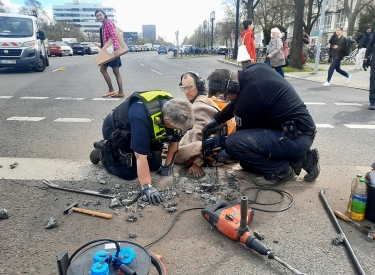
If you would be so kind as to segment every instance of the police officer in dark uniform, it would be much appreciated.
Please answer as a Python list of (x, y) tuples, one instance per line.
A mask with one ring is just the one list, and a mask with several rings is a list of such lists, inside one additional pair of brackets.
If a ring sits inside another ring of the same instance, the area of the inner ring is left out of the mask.
[(225, 145), (225, 153), (221, 151), (218, 157), (222, 160), (230, 157), (239, 160), (241, 166), (246, 170), (260, 174), (264, 176), (253, 179), (257, 185), (263, 186), (280, 184), (292, 178), (295, 174), (299, 175), (302, 167), (307, 173), (303, 179), (310, 182), (316, 180), (320, 171), (318, 150), (310, 149), (316, 133), (316, 126), (304, 103), (291, 85), (282, 77), (270, 67), (262, 63), (252, 63), (244, 70), (233, 72), (226, 70), (215, 70), (209, 77), (209, 95), (217, 95), (223, 90), (231, 102), (221, 111), (216, 114), (211, 122), (204, 127), (206, 131), (234, 117), (236, 121), (236, 131), (227, 137)]
[[(152, 187), (150, 170), (165, 176), (169, 175), (173, 165), (174, 156), (178, 149), (178, 143), (181, 138), (181, 130), (176, 129), (190, 129), (194, 119), (190, 102), (184, 99), (173, 99), (172, 95), (164, 91), (155, 90), (144, 92), (135, 92), (105, 118), (102, 129), (103, 136), (104, 140), (94, 143), (95, 148), (90, 155), (90, 159), (93, 164), (97, 164), (101, 161), (106, 170), (110, 173), (126, 180), (130, 180), (134, 179), (138, 176), (143, 192), (151, 204), (160, 203), (162, 198), (158, 190)], [(165, 161), (165, 165), (161, 165), (161, 152), (164, 142), (169, 142), (168, 153)]]
[(369, 43), (367, 45), (365, 56), (363, 60), (363, 67), (365, 71), (366, 71), (369, 66), (371, 66), (370, 80), (370, 84), (369, 99), (370, 104), (368, 108), (370, 110), (375, 110), (375, 59), (373, 56), (370, 64), (369, 57), (373, 50), (373, 48), (375, 44), (375, 29), (371, 35)]

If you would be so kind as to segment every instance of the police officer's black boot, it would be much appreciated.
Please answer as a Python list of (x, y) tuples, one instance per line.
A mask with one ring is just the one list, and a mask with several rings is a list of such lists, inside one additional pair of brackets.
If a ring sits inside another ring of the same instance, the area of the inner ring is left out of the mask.
[(284, 172), (278, 175), (274, 175), (267, 179), (264, 177), (256, 177), (254, 180), (255, 184), (259, 186), (274, 186), (285, 182), (293, 178), (294, 177), (294, 173), (292, 168), (289, 166), (287, 171)]
[(319, 175), (320, 174), (319, 155), (317, 149), (312, 149), (314, 150), (309, 150), (305, 155), (303, 160), (302, 167), (308, 174), (304, 175), (304, 180), (310, 182), (314, 181)]
[(90, 154), (90, 160), (94, 165), (95, 163), (95, 165), (99, 163), (101, 159), (101, 151), (98, 149), (94, 149)]

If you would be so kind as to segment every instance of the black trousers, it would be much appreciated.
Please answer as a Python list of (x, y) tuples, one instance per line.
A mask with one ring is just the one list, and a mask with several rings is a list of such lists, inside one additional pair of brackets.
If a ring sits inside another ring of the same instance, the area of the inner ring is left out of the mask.
[(375, 104), (375, 57), (373, 57), (372, 60), (371, 65), (370, 82), (369, 99), (370, 104)]

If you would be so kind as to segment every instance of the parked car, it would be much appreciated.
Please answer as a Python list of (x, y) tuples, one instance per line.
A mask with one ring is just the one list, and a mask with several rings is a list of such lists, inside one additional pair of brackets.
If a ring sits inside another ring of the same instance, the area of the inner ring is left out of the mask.
[(168, 54), (167, 48), (164, 46), (159, 46), (158, 51), (157, 49), (158, 54), (163, 53)]
[(217, 50), (217, 54), (224, 55), (226, 55), (228, 52), (228, 50), (226, 46), (219, 46), (219, 48)]
[(71, 56), (73, 55), (73, 51), (72, 48), (63, 42), (57, 41), (56, 43), (60, 46), (64, 53), (62, 54), (65, 55)]
[(57, 42), (48, 42), (49, 54), (49, 56), (53, 55), (57, 56), (62, 57), (63, 53), (64, 53), (62, 49), (61, 50), (61, 46), (58, 45)]
[(88, 55), (95, 54), (99, 53), (100, 49), (100, 48), (96, 46), (93, 42), (81, 42), (81, 44), (84, 48), (85, 55), (86, 54), (90, 54)]
[(84, 47), (80, 44), (82, 43), (74, 42), (63, 42), (66, 44), (71, 47), (73, 51), (73, 55), (79, 55), (83, 56), (85, 54)]

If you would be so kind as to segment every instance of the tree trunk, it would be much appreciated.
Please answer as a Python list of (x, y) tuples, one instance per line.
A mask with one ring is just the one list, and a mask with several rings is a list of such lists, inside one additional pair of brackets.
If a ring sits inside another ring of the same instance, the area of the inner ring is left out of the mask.
[(294, 0), (295, 6), (295, 15), (294, 20), (293, 37), (291, 50), (290, 63), (289, 61), (290, 66), (295, 68), (302, 69), (303, 65), (302, 64), (302, 42), (303, 22), (305, 2), (305, 1), (298, 0)]
[[(247, 10), (247, 19), (254, 19), (254, 10), (260, 1), (261, 0), (246, 0), (248, 1), (242, 0), (242, 3), (246, 4)], [(240, 0), (236, 0), (238, 1)]]

